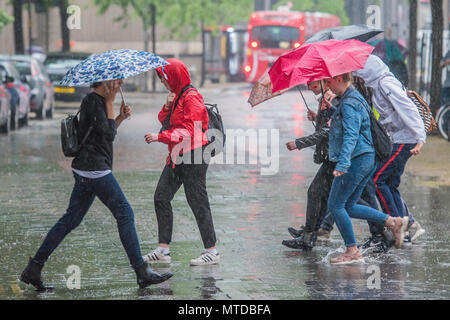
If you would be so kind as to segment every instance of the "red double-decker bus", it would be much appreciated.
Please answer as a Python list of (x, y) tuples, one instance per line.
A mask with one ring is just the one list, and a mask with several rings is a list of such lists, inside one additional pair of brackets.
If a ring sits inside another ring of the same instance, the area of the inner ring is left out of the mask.
[(256, 82), (272, 65), (280, 56), (293, 50), (299, 47), (312, 35), (310, 31), (314, 30), (314, 33), (323, 29), (340, 25), (340, 19), (335, 16), (327, 14), (278, 11), (260, 11), (251, 14), (250, 20), (248, 26), (248, 40), (246, 60), (244, 67), (245, 76), (247, 82)]

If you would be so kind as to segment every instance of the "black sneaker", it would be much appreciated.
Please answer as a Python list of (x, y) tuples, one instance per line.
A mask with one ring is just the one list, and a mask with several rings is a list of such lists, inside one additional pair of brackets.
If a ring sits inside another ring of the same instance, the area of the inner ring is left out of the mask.
[(290, 240), (285, 240), (281, 243), (285, 246), (289, 248), (295, 249), (299, 249), (307, 251), (311, 250), (315, 245), (317, 238), (317, 233), (315, 232), (306, 232), (304, 231), (301, 236)]
[(389, 249), (391, 247), (394, 245), (395, 240), (393, 240), (392, 234), (388, 231), (384, 231), (383, 234), (373, 235), (368, 239), (363, 244), (358, 246), (359, 248), (364, 249), (371, 249), (371, 252), (376, 253), (386, 253)]
[(358, 246), (358, 247), (362, 249), (366, 249), (379, 246), (381, 243), (381, 236), (379, 235), (374, 235), (376, 236), (372, 236), (366, 240), (363, 244)]
[(290, 227), (289, 226), (288, 231), (293, 238), (297, 238), (301, 236), (303, 234), (305, 226), (301, 226), (300, 229), (297, 230), (297, 229)]

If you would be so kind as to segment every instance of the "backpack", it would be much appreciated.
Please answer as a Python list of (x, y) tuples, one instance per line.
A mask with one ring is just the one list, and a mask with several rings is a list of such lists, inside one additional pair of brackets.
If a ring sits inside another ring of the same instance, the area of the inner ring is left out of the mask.
[[(211, 104), (205, 103), (206, 108), (208, 113), (209, 121), (208, 126), (208, 130), (211, 129), (219, 130), (220, 131), (223, 138), (222, 148), (218, 150), (220, 152), (217, 152), (218, 153), (222, 152), (225, 145), (226, 140), (226, 136), (221, 116), (217, 107), (217, 104)], [(208, 145), (215, 141), (215, 137), (208, 137)], [(217, 154), (215, 148), (211, 153), (212, 158), (213, 157)]]
[[(208, 129), (215, 129), (220, 131), (223, 137), (223, 146), (224, 148), (226, 137), (225, 132), (221, 116), (217, 107), (217, 104), (212, 104), (204, 103), (207, 110), (209, 120), (208, 125)], [(181, 97), (190, 89), (197, 89), (191, 85), (187, 85), (189, 86), (184, 87), (181, 92), (176, 101), (172, 110), (166, 118), (163, 123), (162, 127), (159, 132), (160, 134), (164, 131), (168, 130), (170, 119), (172, 114), (175, 110)], [(208, 146), (210, 144), (215, 141), (215, 137), (208, 137), (208, 143), (204, 147)], [(218, 153), (219, 153), (223, 150), (216, 152), (215, 148), (211, 153), (212, 158)]]
[(79, 137), (80, 133), (78, 115), (81, 111), (81, 108), (76, 115), (71, 115), (61, 120), (61, 140), (62, 148), (63, 152), (66, 157), (76, 157), (79, 153), (86, 140), (93, 129), (93, 126), (90, 127), (80, 143)]
[[(390, 158), (392, 153), (393, 145), (391, 138), (389, 134), (382, 124), (377, 120), (371, 108), (366, 107), (367, 103), (364, 99), (364, 102), (357, 98), (352, 97), (362, 103), (369, 115), (370, 121), (370, 127), (375, 154), (375, 158), (377, 162), (386, 163)], [(369, 139), (361, 132), (368, 141)]]
[(431, 133), (438, 128), (436, 122), (428, 105), (424, 100), (417, 92), (408, 89), (407, 93), (410, 100), (414, 103), (418, 110), (420, 115), (422, 118), (424, 122), (425, 129), (428, 135), (429, 134)]
[[(417, 92), (410, 90), (406, 90), (408, 98), (411, 100), (416, 107), (423, 121), (426, 133), (429, 134), (437, 129), (437, 125), (430, 109), (428, 105), (424, 100)], [(380, 79), (378, 83), (382, 94), (386, 100), (390, 101), (386, 96), (382, 88), (381, 84), (381, 80), (387, 77), (389, 77), (392, 75), (386, 75)], [(402, 88), (405, 89), (405, 87)]]
[(375, 151), (375, 158), (377, 162), (386, 163), (390, 158), (392, 153), (393, 145), (391, 138), (389, 134), (382, 124), (377, 120), (372, 110), (373, 109), (368, 109), (370, 120), (370, 126), (373, 144)]

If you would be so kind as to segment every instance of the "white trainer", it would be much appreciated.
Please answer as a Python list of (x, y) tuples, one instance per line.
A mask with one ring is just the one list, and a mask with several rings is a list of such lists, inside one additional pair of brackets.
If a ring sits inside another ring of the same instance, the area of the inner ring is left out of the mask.
[(220, 258), (219, 253), (215, 254), (205, 251), (197, 258), (193, 259), (190, 261), (190, 265), (195, 266), (208, 265), (217, 264), (220, 260)]
[(171, 258), (170, 253), (166, 254), (164, 254), (160, 253), (156, 248), (154, 251), (144, 256), (143, 257), (143, 258), (145, 262), (150, 264), (161, 263), (171, 263)]
[(409, 234), (411, 242), (412, 243), (413, 243), (421, 236), (425, 233), (425, 231), (417, 221), (409, 228)]

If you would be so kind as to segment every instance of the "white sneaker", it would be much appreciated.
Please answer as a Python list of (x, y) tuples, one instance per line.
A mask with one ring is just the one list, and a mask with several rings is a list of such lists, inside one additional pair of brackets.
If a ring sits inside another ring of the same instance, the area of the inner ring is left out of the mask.
[(144, 256), (143, 258), (145, 262), (150, 264), (161, 263), (171, 263), (171, 258), (170, 253), (166, 254), (164, 254), (160, 253), (156, 248), (154, 251)]
[(417, 221), (407, 230), (409, 230), (409, 234), (411, 242), (412, 243), (413, 243), (421, 236), (425, 233), (425, 231)]
[(220, 258), (219, 253), (215, 254), (205, 251), (197, 258), (190, 261), (190, 265), (195, 266), (208, 265), (217, 264), (220, 260)]

